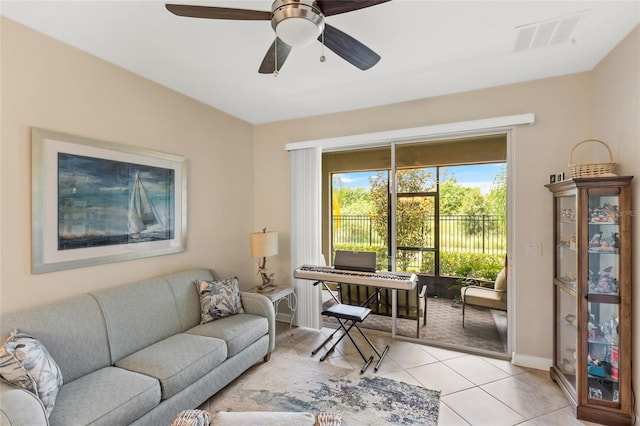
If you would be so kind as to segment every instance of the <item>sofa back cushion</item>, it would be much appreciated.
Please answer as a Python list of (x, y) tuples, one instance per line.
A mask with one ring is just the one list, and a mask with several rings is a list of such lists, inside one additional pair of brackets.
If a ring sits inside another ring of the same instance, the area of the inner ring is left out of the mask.
[(11, 330), (16, 328), (40, 341), (60, 368), (64, 383), (68, 383), (95, 370), (109, 366), (111, 362), (107, 333), (100, 307), (94, 298), (89, 295), (83, 295), (41, 307), (4, 315), (0, 320), (0, 339), (4, 342)]
[(170, 336), (180, 332), (180, 321), (173, 294), (168, 283), (160, 277), (111, 288), (92, 293), (99, 303), (104, 315), (111, 352), (111, 357), (114, 363), (126, 356)]
[(159, 277), (166, 281), (170, 287), (173, 294), (181, 325), (181, 333), (199, 324), (201, 320), (200, 297), (195, 282), (202, 280), (209, 281), (218, 279), (217, 273), (208, 269), (193, 269), (166, 275)]

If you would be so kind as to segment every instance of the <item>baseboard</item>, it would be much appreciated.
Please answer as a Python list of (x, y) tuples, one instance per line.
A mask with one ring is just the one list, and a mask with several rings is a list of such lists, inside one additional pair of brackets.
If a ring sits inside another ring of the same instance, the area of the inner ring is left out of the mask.
[(512, 355), (512, 363), (517, 366), (532, 368), (540, 370), (549, 370), (552, 365), (552, 359), (532, 356), (514, 353)]
[(291, 319), (291, 315), (289, 314), (282, 313), (278, 313), (275, 319), (277, 320), (275, 321), (290, 323)]

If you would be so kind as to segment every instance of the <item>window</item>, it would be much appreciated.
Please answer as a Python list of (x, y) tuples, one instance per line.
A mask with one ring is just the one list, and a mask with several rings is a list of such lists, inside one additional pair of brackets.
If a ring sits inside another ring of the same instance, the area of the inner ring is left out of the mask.
[(378, 269), (416, 272), (433, 276), (464, 276), (473, 268), (483, 269), (486, 263), (499, 271), (506, 252), (506, 135), (494, 135), (467, 139), (398, 145), (395, 152), (396, 166), (395, 189), (390, 186), (392, 147), (387, 147), (329, 153), (323, 154), (323, 175), (329, 176), (330, 190), (324, 192), (328, 195), (323, 242), (324, 252), (333, 254), (336, 249), (377, 251)]

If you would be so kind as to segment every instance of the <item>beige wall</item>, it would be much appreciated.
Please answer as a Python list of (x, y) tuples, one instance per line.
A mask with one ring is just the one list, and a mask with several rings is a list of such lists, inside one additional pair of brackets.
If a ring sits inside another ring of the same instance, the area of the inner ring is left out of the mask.
[[(1, 26), (2, 105), (1, 154), (1, 248), (0, 273), (2, 311), (10, 311), (98, 289), (195, 266), (213, 267), (223, 276), (239, 275), (244, 288), (254, 283), (254, 265), (249, 256), (248, 235), (253, 229), (253, 179), (251, 167), (245, 160), (253, 155), (251, 125), (33, 31), (2, 17)], [(36, 275), (30, 273), (31, 251), (31, 126), (181, 155), (188, 159), (188, 247), (184, 253)]]
[[(514, 282), (516, 310), (515, 324), (517, 337), (514, 346), (518, 361), (531, 365), (543, 365), (552, 358), (552, 280), (553, 250), (551, 194), (544, 187), (550, 173), (567, 170), (571, 148), (581, 140), (596, 137), (593, 122), (595, 100), (594, 93), (609, 90), (599, 82), (601, 72), (588, 72), (423, 100), (361, 110), (267, 124), (256, 126), (254, 138), (255, 202), (256, 209), (254, 220), (256, 226), (264, 223), (286, 235), (279, 259), (279, 276), (290, 276), (291, 269), (299, 265), (290, 265), (288, 234), (290, 224), (288, 158), (284, 147), (286, 143), (485, 118), (530, 112), (536, 113), (535, 125), (518, 127), (514, 132), (513, 157), (514, 174), (513, 178), (514, 230), (511, 265), (514, 269)], [(615, 79), (621, 72), (627, 81), (615, 82), (624, 92), (640, 72), (637, 61), (616, 52), (598, 68), (611, 67)], [(625, 120), (626, 127), (637, 126), (637, 82), (634, 89), (624, 96), (627, 102), (616, 106), (615, 120)], [(626, 132), (630, 137), (606, 137), (617, 156), (627, 154), (638, 160), (638, 129)], [(526, 242), (542, 242), (542, 257), (526, 256)], [(640, 162), (627, 160), (619, 172), (640, 175)], [(625, 103), (636, 105), (626, 110)]]
[[(283, 232), (289, 232), (289, 214), (283, 207), (288, 205), (288, 158), (283, 146), (290, 142), (462, 121), (531, 112), (536, 114), (536, 125), (516, 128), (513, 156), (515, 192), (513, 198), (515, 205), (515, 233), (510, 264), (514, 269), (516, 297), (516, 323), (518, 333), (515, 349), (520, 354), (533, 357), (532, 364), (551, 357), (552, 333), (552, 226), (551, 195), (543, 185), (548, 183), (548, 174), (566, 169), (571, 144), (588, 137), (591, 132), (591, 112), (592, 94), (590, 73), (573, 75), (472, 92), (350, 112), (255, 126), (255, 194), (270, 194), (269, 203), (261, 203), (256, 197), (256, 223), (264, 219)], [(542, 242), (543, 257), (525, 257), (525, 242)], [(288, 247), (282, 251), (283, 274), (296, 266), (287, 264)]]
[[(611, 144), (614, 158), (618, 162), (616, 173), (623, 175), (634, 175), (635, 179), (632, 183), (632, 231), (633, 235), (632, 260), (635, 269), (632, 273), (633, 337), (633, 363), (635, 367), (632, 378), (636, 388), (640, 382), (640, 333), (640, 290), (637, 286), (640, 282), (640, 203), (640, 26), (636, 28), (630, 35), (595, 68), (594, 75), (593, 136)], [(639, 405), (636, 401), (636, 413)]]
[[(570, 150), (577, 141), (594, 137), (608, 141), (619, 164), (618, 173), (640, 175), (639, 113), (638, 100), (640, 67), (638, 57), (639, 32), (638, 28), (593, 71), (483, 90), (310, 118), (253, 126), (148, 81), (2, 18), (1, 27), (1, 77), (0, 214), (0, 310), (12, 310), (191, 266), (212, 266), (225, 275), (238, 274), (245, 286), (255, 280), (253, 263), (248, 257), (248, 233), (266, 227), (280, 232), (280, 254), (269, 262), (281, 282), (288, 280), (293, 266), (289, 264), (289, 166), (285, 143), (532, 112), (537, 116), (535, 125), (516, 128), (513, 148), (515, 229), (512, 247), (516, 302), (517, 353), (533, 364), (552, 357), (552, 241), (551, 196), (544, 187), (549, 173), (566, 170)], [(30, 196), (30, 130), (32, 126), (178, 154), (189, 158), (189, 216), (188, 249), (185, 253), (37, 275), (30, 274), (31, 203)], [(542, 242), (542, 257), (525, 256), (525, 242)], [(640, 211), (637, 181), (634, 185), (634, 213)], [(634, 240), (639, 242), (640, 232), (636, 214), (634, 221)], [(634, 308), (640, 308), (640, 292), (634, 293)], [(640, 349), (636, 338), (634, 360), (637, 366)], [(634, 250), (634, 265), (640, 264), (640, 250)], [(253, 171), (245, 159), (253, 157)], [(638, 331), (640, 314), (633, 318)]]

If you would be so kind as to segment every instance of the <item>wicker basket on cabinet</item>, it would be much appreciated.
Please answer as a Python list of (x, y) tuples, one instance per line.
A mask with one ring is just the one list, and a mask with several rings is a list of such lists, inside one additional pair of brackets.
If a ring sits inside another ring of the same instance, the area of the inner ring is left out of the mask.
[[(580, 142), (575, 145), (571, 151), (569, 163), (569, 167), (572, 178), (589, 177), (595, 177), (609, 174), (613, 174), (615, 163), (613, 160), (612, 152), (609, 146), (604, 141), (593, 139), (589, 139)], [(609, 154), (609, 162), (600, 162), (577, 164), (573, 164), (573, 155), (576, 148), (581, 145), (588, 142), (596, 142), (602, 144), (607, 150)]]

